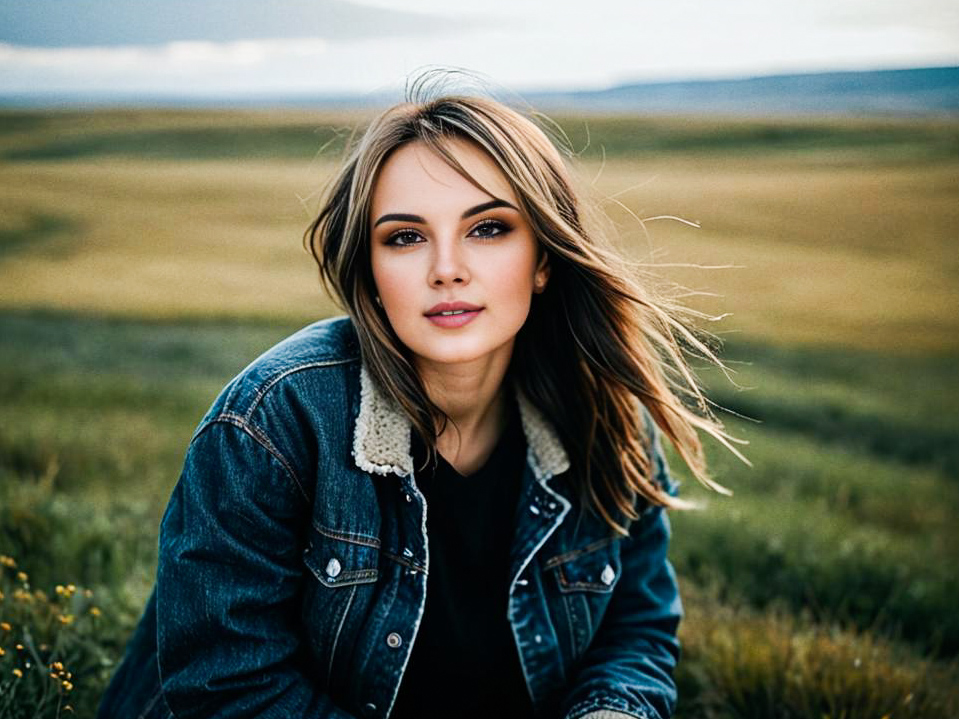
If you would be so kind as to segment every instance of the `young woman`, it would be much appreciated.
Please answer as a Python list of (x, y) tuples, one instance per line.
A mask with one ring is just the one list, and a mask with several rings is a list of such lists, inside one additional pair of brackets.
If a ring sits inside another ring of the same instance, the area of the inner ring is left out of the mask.
[(682, 357), (677, 338), (710, 352), (635, 280), (589, 225), (560, 153), (537, 124), (489, 98), (443, 96), (394, 106), (372, 121), (334, 181), (306, 238), (326, 284), (349, 314), (308, 325), (258, 358), (225, 387), (197, 428), (161, 525), (156, 586), (123, 661), (102, 701), (99, 717), (341, 717), (446, 717), (665, 718), (673, 712), (681, 601), (667, 554), (669, 527), (664, 508), (685, 508), (663, 458), (660, 436), (665, 435), (698, 479), (721, 491), (706, 475), (698, 432), (730, 439), (710, 416)]

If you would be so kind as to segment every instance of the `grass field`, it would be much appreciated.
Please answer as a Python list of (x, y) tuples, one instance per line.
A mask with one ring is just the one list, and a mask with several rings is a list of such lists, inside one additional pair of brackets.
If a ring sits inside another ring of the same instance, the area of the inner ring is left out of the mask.
[[(748, 439), (752, 469), (710, 446), (715, 475), (735, 496), (707, 495), (675, 465), (685, 495), (707, 502), (705, 511), (673, 515), (673, 556), (687, 605), (680, 670), (680, 717), (837, 719), (959, 716), (959, 575), (959, 531), (953, 518), (959, 506), (959, 173), (959, 123), (889, 121), (731, 121), (558, 118), (571, 141), (581, 175), (618, 229), (627, 254), (703, 295), (690, 300), (703, 312), (732, 315), (706, 327), (723, 339), (736, 386), (714, 371), (702, 375), (734, 433)], [(75, 631), (73, 702), (79, 716), (89, 716), (153, 583), (158, 521), (175, 482), (191, 432), (222, 385), (260, 352), (303, 324), (338, 311), (319, 291), (315, 267), (299, 242), (321, 187), (357, 118), (296, 113), (109, 112), (94, 113), (0, 113), (0, 551), (29, 575), (30, 589), (54, 598), (56, 584), (90, 588), (102, 615)], [(41, 611), (44, 599), (26, 600), (12, 568), (0, 569), (0, 618)], [(10, 636), (0, 634), (0, 716), (21, 716), (3, 698), (17, 657)], [(664, 214), (700, 223), (700, 228), (669, 220), (639, 221)]]

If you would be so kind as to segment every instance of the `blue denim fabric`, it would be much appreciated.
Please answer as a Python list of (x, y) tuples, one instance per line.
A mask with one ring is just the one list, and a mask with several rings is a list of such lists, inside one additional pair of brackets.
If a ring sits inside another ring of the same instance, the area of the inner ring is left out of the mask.
[[(425, 502), (412, 473), (378, 464), (373, 472), (356, 450), (363, 432), (388, 455), (390, 438), (360, 379), (365, 375), (353, 322), (340, 316), (307, 326), (255, 360), (225, 387), (198, 426), (160, 526), (157, 582), (134, 636), (100, 706), (99, 719), (389, 717), (424, 609), (428, 561)], [(666, 555), (671, 532), (663, 509), (650, 507), (631, 525), (629, 538), (614, 538), (601, 518), (580, 511), (566, 471), (553, 474), (537, 426), (524, 424), (529, 448), (516, 515), (510, 596), (505, 604), (537, 718), (576, 719), (601, 709), (649, 719), (670, 717), (677, 697), (672, 673), (680, 654), (676, 632), (682, 613), (676, 578)], [(655, 478), (674, 495), (678, 484), (670, 477), (653, 424), (646, 413), (643, 420), (654, 437)], [(408, 422), (399, 447), (400, 466), (408, 460)]]

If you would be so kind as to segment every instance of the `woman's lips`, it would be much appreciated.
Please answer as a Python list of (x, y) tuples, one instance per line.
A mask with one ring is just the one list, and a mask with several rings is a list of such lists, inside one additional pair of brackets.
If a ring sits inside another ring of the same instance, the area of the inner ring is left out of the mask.
[(426, 315), (427, 319), (438, 326), (446, 328), (455, 328), (460, 327), (472, 321), (482, 310), (482, 308), (477, 310), (465, 311), (457, 314), (447, 315), (442, 314)]

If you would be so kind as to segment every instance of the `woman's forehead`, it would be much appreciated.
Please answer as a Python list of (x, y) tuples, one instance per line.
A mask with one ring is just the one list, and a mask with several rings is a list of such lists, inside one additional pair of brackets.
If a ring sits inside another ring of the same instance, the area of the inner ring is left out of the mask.
[(516, 204), (515, 194), (506, 177), (489, 155), (475, 144), (462, 139), (449, 139), (444, 142), (444, 148), (460, 166), (466, 177), (444, 157), (421, 140), (414, 140), (395, 149), (382, 166), (373, 189), (373, 211), (385, 204), (426, 200), (428, 195), (461, 195), (464, 201), (476, 200), (503, 199)]

